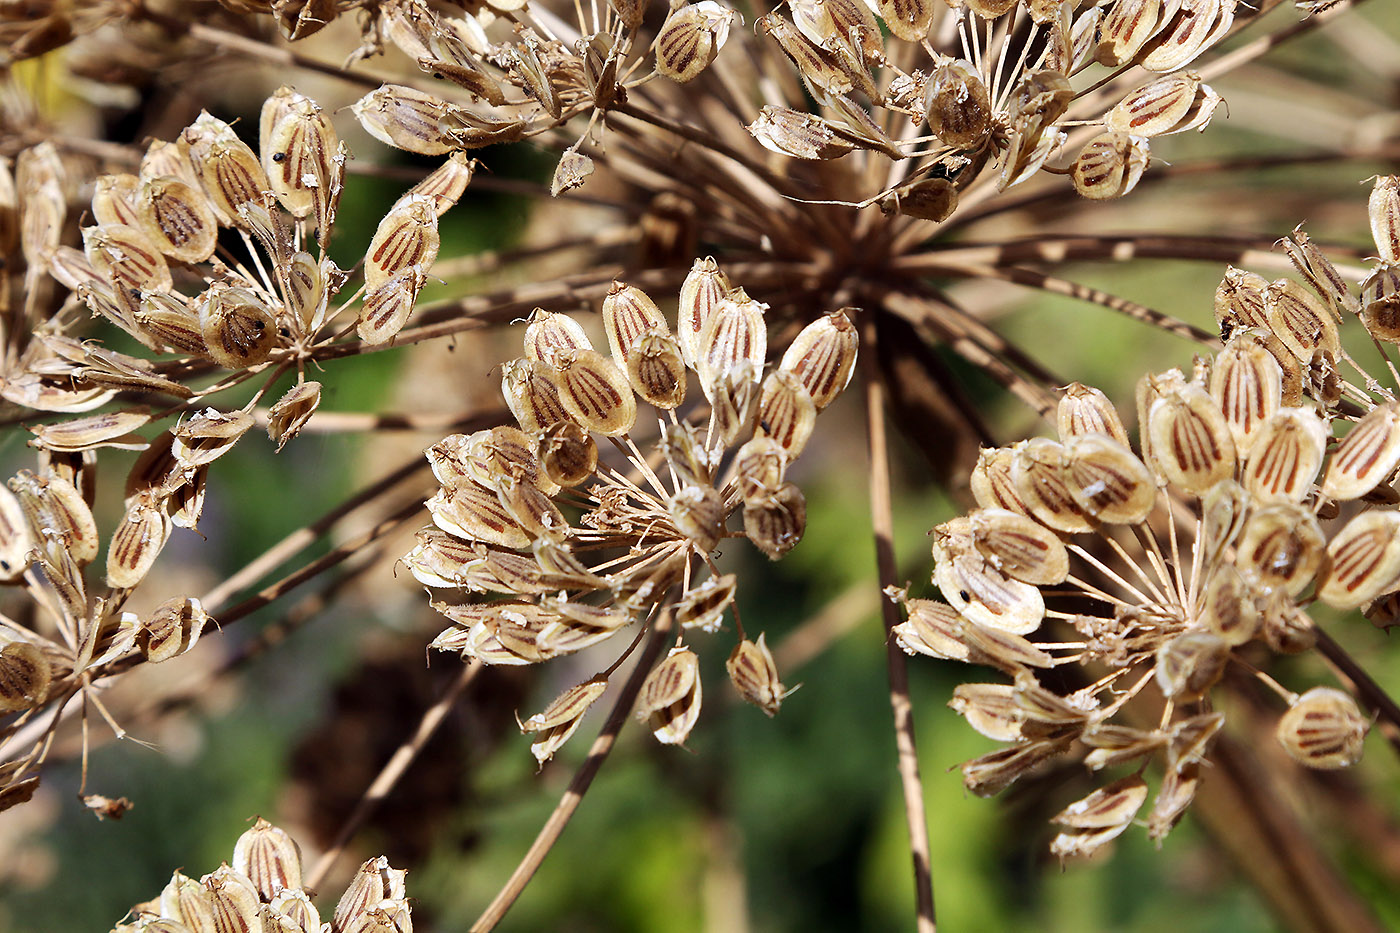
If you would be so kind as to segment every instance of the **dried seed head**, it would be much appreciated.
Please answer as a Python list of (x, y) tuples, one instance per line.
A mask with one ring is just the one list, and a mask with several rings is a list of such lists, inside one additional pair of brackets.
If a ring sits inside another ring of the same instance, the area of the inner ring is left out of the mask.
[(1313, 410), (1301, 408), (1281, 408), (1259, 425), (1253, 436), (1249, 454), (1242, 469), (1240, 480), (1247, 491), (1262, 499), (1279, 498), (1300, 501), (1310, 492), (1323, 460), (1329, 435), (1328, 428)]
[(737, 578), (733, 573), (710, 578), (698, 586), (686, 592), (676, 607), (676, 621), (684, 628), (696, 628), (711, 633), (719, 630), (725, 610), (732, 604), (737, 586)]
[(772, 560), (779, 560), (800, 541), (806, 526), (806, 503), (800, 489), (793, 483), (785, 482), (775, 488), (745, 499), (743, 516), (745, 532), (751, 541)]
[(570, 419), (590, 430), (609, 436), (625, 435), (636, 422), (636, 398), (625, 375), (610, 361), (593, 350), (567, 350), (556, 353), (558, 397)]
[(682, 745), (697, 721), (701, 706), (702, 693), (697, 656), (684, 646), (671, 649), (667, 657), (650, 672), (642, 686), (637, 701), (637, 718), (646, 721), (658, 741), (664, 744)]
[(301, 888), (302, 879), (300, 850), (294, 840), (284, 831), (259, 817), (254, 826), (241, 835), (235, 844), (232, 867), (250, 879), (262, 900), (270, 901), (283, 890)]
[(607, 678), (598, 677), (570, 688), (550, 703), (545, 710), (532, 716), (519, 725), (523, 733), (535, 733), (536, 737), (531, 746), (531, 752), (541, 765), (552, 758), (554, 754), (572, 736), (579, 726), (583, 716), (591, 706), (607, 689)]
[(1332, 456), (1321, 485), (1322, 492), (1332, 499), (1345, 500), (1360, 498), (1373, 490), (1392, 475), (1400, 463), (1400, 403), (1390, 402), (1378, 406), (1368, 413), (1349, 431)]
[(991, 131), (992, 111), (989, 94), (975, 67), (965, 61), (952, 61), (937, 68), (930, 76), (926, 85), (924, 102), (926, 118), (930, 133), (937, 136), (944, 145), (959, 149), (974, 149), (980, 146)]
[(1351, 766), (1361, 759), (1365, 735), (1371, 725), (1358, 709), (1354, 700), (1343, 691), (1325, 687), (1315, 687), (1298, 698), (1280, 720), (1275, 735), (1291, 757), (1300, 763), (1316, 769), (1333, 770)]
[(641, 337), (648, 334), (669, 335), (669, 328), (662, 313), (653, 300), (638, 288), (614, 281), (602, 305), (602, 318), (612, 358), (620, 369), (626, 369), (628, 356)]
[(1054, 586), (1064, 581), (1069, 571), (1068, 553), (1061, 539), (1053, 532), (1036, 522), (1020, 514), (1000, 509), (980, 509), (967, 515), (978, 550), (1000, 570), (1012, 579), (1038, 586)]
[(195, 646), (205, 626), (210, 620), (199, 600), (193, 598), (175, 597), (159, 605), (142, 624), (136, 636), (136, 644), (148, 661), (155, 663), (171, 659), (186, 652)]
[(216, 363), (229, 369), (241, 369), (258, 364), (267, 359), (277, 342), (278, 330), (272, 309), (253, 290), (239, 286), (228, 286), (216, 283), (201, 296), (198, 306), (200, 332), (209, 355)]
[(1127, 446), (1105, 434), (1093, 433), (1072, 437), (1063, 445), (1064, 455), (1063, 482), (1075, 504), (1084, 513), (1097, 521), (1112, 524), (1134, 524), (1144, 521), (1151, 512), (1156, 500), (1157, 490), (1150, 470)]
[(1254, 581), (1265, 587), (1279, 588), (1291, 596), (1297, 596), (1312, 580), (1321, 565), (1326, 545), (1322, 530), (1310, 509), (1290, 501), (1275, 501), (1255, 508), (1245, 523), (1236, 547), (1236, 567), (1242, 572), (1252, 572)]
[(1194, 495), (1202, 495), (1218, 482), (1233, 477), (1236, 461), (1233, 440), (1224, 416), (1206, 390), (1195, 384), (1169, 382), (1158, 386), (1162, 396), (1152, 403), (1147, 421), (1152, 461), (1169, 482)]
[(638, 338), (627, 353), (626, 370), (629, 381), (635, 390), (644, 400), (660, 409), (673, 410), (683, 402), (686, 392), (686, 369), (677, 340), (669, 334), (647, 333)]
[(1332, 539), (1326, 548), (1329, 559), (1321, 574), (1317, 595), (1324, 602), (1337, 608), (1348, 609), (1359, 607), (1394, 589), (1400, 578), (1400, 513), (1389, 511), (1367, 511), (1355, 516)]
[(698, 352), (701, 334), (722, 299), (727, 296), (731, 288), (728, 278), (719, 268), (712, 257), (695, 260), (682, 285), (680, 293), (677, 335), (684, 361), (690, 368), (697, 368)]
[(319, 382), (307, 381), (292, 387), (268, 411), (267, 431), (270, 439), (276, 443), (279, 452), (288, 441), (297, 436), (318, 408), (321, 397), (322, 386)]
[(779, 678), (774, 660), (766, 644), (764, 635), (760, 634), (757, 643), (744, 639), (734, 648), (726, 664), (731, 681), (742, 698), (760, 708), (771, 718), (777, 713), (782, 702), (791, 691), (785, 689)]
[(42, 704), (46, 698), (52, 677), (51, 665), (38, 645), (25, 641), (11, 641), (0, 648), (0, 711), (9, 712), (34, 708)]
[(1168, 641), (1157, 651), (1155, 673), (1156, 682), (1164, 695), (1179, 702), (1191, 702), (1202, 698), (1219, 679), (1229, 658), (1230, 645), (1214, 632), (1190, 631)]
[(164, 508), (164, 504), (156, 494), (149, 494), (139, 497), (132, 503), (112, 536), (107, 559), (107, 582), (114, 588), (133, 588), (145, 578), (165, 545), (172, 531), (172, 523)]

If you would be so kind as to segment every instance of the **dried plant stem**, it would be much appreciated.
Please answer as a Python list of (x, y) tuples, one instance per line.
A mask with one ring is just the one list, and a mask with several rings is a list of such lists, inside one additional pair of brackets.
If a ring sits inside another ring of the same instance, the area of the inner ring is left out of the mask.
[(662, 611), (654, 624), (642, 653), (616, 700), (605, 724), (554, 810), (515, 870), (493, 900), (470, 928), (473, 933), (493, 930), (522, 892), (567, 825), (601, 766), (611, 751), (645, 679), (670, 638), (673, 617), (669, 607)]
[[(175, 28), (181, 28), (193, 39), (250, 56), (274, 65), (297, 68), (329, 76), (339, 80), (375, 89), (385, 82), (380, 78), (371, 75), (348, 71), (335, 64), (318, 61), (288, 49), (198, 23), (183, 24), (177, 21), (169, 24)], [(169, 22), (162, 16), (161, 22)]]
[(1352, 692), (1377, 720), (1380, 730), (1395, 751), (1400, 754), (1400, 707), (1370, 675), (1352, 658), (1348, 652), (1320, 627), (1316, 627), (1317, 648)]
[[(930, 847), (917, 754), (912, 706), (909, 694), (906, 660), (890, 632), (900, 621), (897, 608), (888, 600), (880, 600), (885, 629), (890, 695), (894, 722), (899, 774), (903, 790), (913, 866), (917, 911), (917, 929), (922, 933), (933, 933), (936, 929), (935, 906), (930, 860)], [(884, 418), (884, 388), (875, 366), (877, 355), (875, 321), (868, 316), (862, 322), (862, 365), (865, 381), (870, 469), (870, 501), (880, 587), (897, 585), (897, 571), (893, 543), (893, 528), (888, 456)]]
[(314, 889), (320, 886), (357, 831), (389, 794), (445, 719), (448, 712), (482, 668), (482, 663), (475, 659), (466, 665), (434, 704), (424, 712), (414, 733), (400, 745), (361, 797), (354, 810), (346, 820), (331, 847), (323, 854), (305, 880), (305, 886)]

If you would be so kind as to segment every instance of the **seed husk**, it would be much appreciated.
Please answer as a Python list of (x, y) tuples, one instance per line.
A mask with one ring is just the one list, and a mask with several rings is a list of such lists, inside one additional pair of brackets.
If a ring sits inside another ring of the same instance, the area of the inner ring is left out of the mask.
[(789, 482), (784, 482), (771, 491), (765, 491), (744, 500), (744, 529), (750, 540), (772, 560), (778, 560), (794, 547), (802, 538), (806, 525), (806, 501), (799, 487)]
[(1302, 764), (1319, 770), (1334, 770), (1354, 765), (1362, 756), (1364, 739), (1371, 725), (1358, 709), (1354, 700), (1341, 690), (1325, 687), (1315, 687), (1296, 699), (1280, 720), (1275, 733), (1278, 740), (1291, 757)]
[(250, 880), (263, 901), (270, 901), (284, 890), (300, 889), (302, 885), (301, 852), (290, 834), (259, 817), (253, 827), (243, 833), (235, 843), (232, 867)]
[(1394, 589), (1400, 578), (1400, 513), (1389, 511), (1367, 511), (1353, 517), (1330, 541), (1327, 548), (1329, 561), (1321, 573), (1317, 595), (1324, 602), (1336, 608), (1347, 609), (1357, 608)]
[(1067, 442), (1071, 437), (1092, 433), (1106, 434), (1126, 447), (1130, 446), (1129, 436), (1116, 409), (1103, 392), (1093, 387), (1076, 382), (1066, 386), (1057, 408), (1057, 426), (1061, 442)]
[(1400, 403), (1389, 402), (1378, 406), (1364, 416), (1345, 436), (1332, 456), (1321, 484), (1322, 493), (1334, 499), (1347, 500), (1359, 498), (1375, 489), (1393, 474), (1400, 463)]
[(1233, 477), (1236, 461), (1233, 440), (1223, 414), (1208, 393), (1197, 384), (1165, 384), (1163, 395), (1152, 404), (1148, 414), (1148, 434), (1151, 440), (1151, 455), (1156, 466), (1171, 483), (1194, 495), (1202, 495), (1218, 482)]
[(1157, 491), (1150, 469), (1124, 444), (1106, 434), (1091, 433), (1072, 437), (1064, 445), (1063, 482), (1075, 504), (1084, 513), (1097, 521), (1112, 524), (1134, 524), (1144, 521), (1155, 506)]
[(1245, 489), (1261, 499), (1281, 498), (1299, 502), (1308, 494), (1321, 467), (1329, 434), (1327, 427), (1313, 410), (1289, 407), (1280, 409), (1260, 424), (1253, 436), (1249, 454), (1244, 463), (1240, 480)]
[(556, 353), (556, 383), (559, 399), (570, 418), (589, 430), (609, 436), (625, 435), (635, 423), (637, 411), (635, 395), (625, 375), (609, 360), (593, 350), (566, 350)]
[(1264, 586), (1280, 588), (1291, 596), (1297, 596), (1307, 587), (1321, 566), (1326, 546), (1326, 540), (1319, 524), (1310, 509), (1287, 500), (1256, 506), (1245, 523), (1236, 548), (1236, 568), (1253, 573), (1256, 580)]
[(1058, 535), (1033, 520), (1017, 513), (999, 509), (980, 509), (968, 515), (977, 549), (1005, 574), (1014, 579), (1037, 586), (1057, 585), (1066, 579), (1069, 569), (1068, 552)]
[(742, 698), (763, 710), (770, 718), (777, 713), (783, 700), (791, 693), (781, 682), (771, 653), (766, 645), (765, 634), (760, 634), (756, 642), (743, 639), (733, 650), (726, 664), (726, 669), (734, 686)]
[(531, 752), (541, 765), (552, 758), (559, 748), (563, 746), (579, 727), (583, 716), (596, 700), (600, 698), (607, 688), (607, 679), (599, 677), (571, 687), (550, 703), (545, 710), (532, 716), (519, 725), (523, 733), (533, 733), (537, 736), (531, 745)]
[(637, 702), (637, 717), (645, 721), (661, 744), (683, 745), (698, 718), (701, 706), (702, 693), (697, 656), (687, 648), (677, 647), (672, 649), (666, 658), (652, 670), (642, 685)]

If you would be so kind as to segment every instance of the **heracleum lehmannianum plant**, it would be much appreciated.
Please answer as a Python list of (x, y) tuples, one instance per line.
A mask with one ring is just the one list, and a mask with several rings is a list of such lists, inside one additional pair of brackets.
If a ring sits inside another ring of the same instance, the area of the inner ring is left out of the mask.
[[(893, 725), (896, 757), (865, 766), (899, 775), (920, 930), (936, 924), (931, 859), (905, 652), (966, 663), (950, 705), (999, 747), (962, 765), (962, 783), (978, 796), (1015, 786), (1054, 797), (1041, 843), (1060, 861), (1102, 860), (1135, 823), (1160, 846), (1183, 816), (1197, 816), (1290, 929), (1379, 929), (1381, 922), (1300, 818), (1296, 790), (1320, 794), (1391, 847), (1384, 802), (1309, 775), (1355, 766), (1369, 729), (1400, 746), (1400, 712), (1348, 632), (1393, 624), (1400, 581), (1400, 377), (1400, 184), (1390, 172), (1399, 42), (1351, 4), (1217, 0), (795, 0), (773, 9), (702, 2), (133, 2), (0, 10), (9, 60), (0, 129), (0, 229), (8, 486), (0, 492), (1, 807), (19, 814), (69, 762), (80, 766), (79, 807), (116, 819), (154, 789), (108, 786), (87, 751), (193, 702), (200, 691), (172, 673), (257, 610), (274, 621), (197, 674), (217, 683), (374, 586), (409, 593), (398, 635), (462, 667), (433, 703), (402, 724), (402, 743), (306, 873), (292, 836), (260, 819), (222, 867), (191, 864), (117, 923), (120, 930), (408, 931), (414, 903), (401, 866), (375, 855), (350, 875), (357, 834), (485, 670), (542, 666), (505, 753), (550, 761), (581, 728), (597, 735), (517, 868), (488, 867), (499, 888), (473, 928), (498, 924), (555, 844), (624, 731), (680, 747), (735, 698), (780, 717), (794, 677), (777, 662), (840, 647), (828, 619), (774, 641), (744, 594), (766, 584), (753, 555), (779, 561), (826, 518), (819, 477), (862, 449), (876, 562), (862, 606), (882, 605)], [(379, 435), (399, 463), (214, 580), (179, 565), (196, 534), (227, 535), (260, 501), (234, 464), (287, 457), (312, 434)], [(1169, 361), (1099, 392), (1057, 366), (1057, 322), (1047, 314), (1029, 342), (1004, 325), (1009, 304), (1055, 295), (1132, 319)], [(1148, 264), (1167, 258), (1209, 264), (1221, 286), (1190, 298), (1206, 328), (1077, 280), (1089, 263)], [(897, 567), (893, 520), (909, 490), (892, 473), (891, 432), (972, 510), (929, 518), (933, 563)], [(443, 387), (397, 397), (355, 390), (356, 356), (400, 355), (406, 375), (448, 344), (500, 387), (488, 394)], [(468, 254), (450, 222), (486, 190), (527, 197), (533, 226)], [(1352, 248), (1314, 242), (1294, 222), (1334, 218), (1374, 240)], [(485, 169), (542, 157), (550, 168), (522, 180)], [(1298, 189), (1307, 164), (1349, 184)], [(1091, 775), (1078, 800), (1047, 775)], [(397, 186), (366, 221), (369, 184)], [(395, 428), (433, 433), (427, 444), (392, 443)], [(826, 689), (812, 678), (790, 704)]]

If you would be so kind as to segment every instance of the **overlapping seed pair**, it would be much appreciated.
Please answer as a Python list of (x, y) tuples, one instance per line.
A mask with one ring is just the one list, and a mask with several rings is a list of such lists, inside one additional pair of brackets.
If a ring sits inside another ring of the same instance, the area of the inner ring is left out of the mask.
[(112, 933), (227, 933), (231, 931), (278, 931), (284, 933), (377, 933), (381, 931), (410, 931), (412, 910), (406, 894), (404, 871), (391, 868), (384, 857), (373, 858), (363, 863), (341, 896), (331, 917), (324, 924), (311, 892), (304, 887), (300, 848), (287, 832), (260, 818), (236, 841), (231, 862), (196, 880), (176, 870), (158, 897), (133, 907), (125, 919), (112, 928)]
[[(599, 307), (606, 352), (598, 349), (580, 319), (538, 308), (524, 327), (523, 357), (505, 366), (502, 391), (518, 425), (448, 437), (427, 452), (442, 489), (427, 503), (434, 522), (404, 561), (418, 580), (448, 596), (432, 605), (454, 623), (432, 645), (492, 664), (532, 664), (598, 644), (638, 621), (652, 625), (664, 610), (683, 634), (717, 632), (736, 595), (736, 577), (718, 572), (710, 555), (726, 537), (743, 535), (774, 560), (797, 544), (805, 528), (805, 499), (786, 471), (808, 445), (817, 414), (838, 397), (852, 375), (857, 347), (855, 329), (843, 311), (826, 314), (804, 327), (768, 374), (766, 307), (733, 285), (712, 258), (696, 261), (681, 290), (675, 331), (654, 299), (636, 286), (615, 281)], [(679, 644), (644, 685), (638, 711), (662, 743), (682, 744), (698, 716), (702, 697), (694, 651)], [(533, 751), (543, 763), (559, 748), (606, 687), (606, 677), (583, 681), (521, 727), (536, 736)], [(727, 668), (740, 694), (772, 715), (786, 694), (763, 638), (751, 641), (742, 635)], [(652, 422), (660, 426), (650, 456), (636, 445)], [(742, 531), (730, 527), (731, 516), (742, 509)], [(704, 397), (687, 396), (693, 375)], [(470, 594), (504, 594), (504, 599), (482, 601)], [(623, 459), (606, 456), (600, 447), (617, 449)]]

